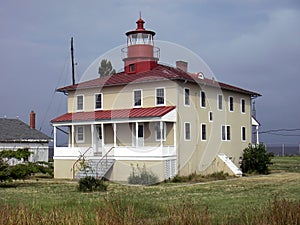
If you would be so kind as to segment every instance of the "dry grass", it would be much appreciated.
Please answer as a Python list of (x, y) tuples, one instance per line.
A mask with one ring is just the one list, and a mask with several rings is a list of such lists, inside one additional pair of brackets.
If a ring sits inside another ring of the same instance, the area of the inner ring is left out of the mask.
[[(0, 188), (0, 224), (6, 225), (17, 224), (73, 224), (175, 224), (242, 224), (268, 224), (272, 225), (279, 224), (300, 224), (300, 173), (286, 173), (284, 169), (289, 162), (284, 161), (284, 167), (282, 163), (276, 164), (277, 172), (267, 176), (256, 176), (202, 183), (166, 183), (155, 186), (128, 186), (110, 183), (106, 193), (81, 193), (76, 190), (77, 183), (72, 181), (50, 180), (41, 179), (15, 183), (17, 187), (7, 188)], [(296, 161), (291, 157), (289, 160)], [(287, 159), (277, 159), (281, 161)]]

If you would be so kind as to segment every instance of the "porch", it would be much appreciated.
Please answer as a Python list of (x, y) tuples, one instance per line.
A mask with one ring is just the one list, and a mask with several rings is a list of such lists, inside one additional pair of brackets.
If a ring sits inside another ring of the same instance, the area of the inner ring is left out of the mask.
[[(83, 123), (77, 122), (69, 124), (54, 124), (54, 159), (77, 159), (81, 156), (88, 158), (99, 158), (106, 156), (119, 160), (162, 160), (170, 158), (176, 158), (176, 122), (165, 121), (149, 120), (147, 121), (113, 122), (95, 122), (89, 123), (81, 122)], [(57, 130), (63, 126), (68, 128), (68, 147), (61, 147), (57, 146)]]

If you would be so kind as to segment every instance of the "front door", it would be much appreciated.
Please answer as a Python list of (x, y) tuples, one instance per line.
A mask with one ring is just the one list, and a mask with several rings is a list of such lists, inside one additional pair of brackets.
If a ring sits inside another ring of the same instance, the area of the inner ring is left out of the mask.
[(139, 124), (138, 127), (138, 146), (144, 146), (144, 126), (143, 124)]
[(102, 152), (102, 140), (103, 136), (102, 131), (102, 125), (98, 125), (97, 127), (96, 125), (96, 133), (97, 137), (96, 138), (96, 152)]

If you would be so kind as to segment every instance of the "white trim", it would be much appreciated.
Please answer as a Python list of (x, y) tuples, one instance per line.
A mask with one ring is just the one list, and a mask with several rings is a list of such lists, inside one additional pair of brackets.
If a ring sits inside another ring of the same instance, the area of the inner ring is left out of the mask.
[[(103, 110), (103, 93), (95, 93), (94, 96), (94, 109), (97, 110)], [(96, 105), (97, 95), (101, 95), (101, 108), (96, 108)]]
[[(158, 87), (156, 88), (155, 89), (155, 106), (165, 106), (166, 104), (166, 88), (164, 87)], [(159, 89), (163, 89), (164, 93), (163, 97), (164, 101), (164, 103), (162, 104), (157, 104), (157, 90)]]
[[(78, 95), (76, 95), (76, 112), (80, 112), (84, 111), (84, 95), (82, 94)], [(82, 97), (82, 109), (78, 109), (78, 97)]]
[[(241, 98), (240, 101), (240, 111), (242, 114), (246, 114), (246, 100), (243, 98)], [(242, 108), (243, 110), (243, 106), (242, 101), (244, 101), (244, 112), (243, 112)]]
[[(133, 108), (139, 108), (143, 107), (143, 90), (141, 89), (133, 89), (133, 97), (132, 95), (133, 99), (133, 106), (132, 104)], [(136, 107), (135, 102), (135, 93), (136, 91), (140, 91), (141, 93), (141, 105), (137, 105)]]
[[(246, 133), (246, 127), (245, 126), (241, 126), (241, 140), (242, 142), (246, 142), (247, 138)], [(243, 129), (244, 127), (245, 134), (245, 138), (243, 141)]]
[[(200, 131), (201, 141), (205, 141), (203, 142), (207, 141), (207, 124), (205, 123), (201, 123), (200, 126)], [(205, 126), (205, 139), (203, 139), (202, 135), (203, 131), (202, 130), (204, 124)]]
[[(223, 95), (221, 94), (217, 94), (217, 108), (219, 111), (223, 111), (224, 106), (223, 102), (224, 100), (223, 99)], [(222, 106), (220, 109), (219, 105), (220, 107), (220, 95), (221, 97), (221, 106)]]
[[(234, 112), (234, 97), (232, 96), (228, 96), (228, 108), (229, 112)], [(231, 103), (230, 105), (230, 99), (232, 98), (232, 111), (230, 108)]]
[[(76, 143), (84, 143), (85, 141), (85, 126), (76, 126)], [(82, 128), (82, 140), (79, 140), (78, 136), (79, 134), (79, 128)]]
[[(200, 99), (199, 97), (200, 101), (200, 107), (202, 108), (206, 108), (206, 92), (202, 90), (200, 92), (200, 97), (199, 95)], [(204, 98), (205, 96), (204, 103), (205, 106), (202, 106), (202, 93), (204, 93)]]
[[(187, 141), (191, 141), (191, 123), (189, 122), (184, 122), (184, 140)], [(189, 139), (186, 138), (187, 134), (186, 136), (187, 133), (185, 132), (187, 131), (186, 128), (186, 124), (189, 124)]]
[[(191, 102), (190, 101), (191, 101), (190, 97), (191, 93), (190, 92), (190, 88), (184, 87), (183, 92), (183, 98), (184, 106), (186, 107), (190, 107)], [(189, 92), (188, 97), (188, 102), (189, 100), (188, 104), (186, 104), (186, 97), (185, 99), (186, 95), (185, 97), (186, 91), (184, 90), (188, 90), (188, 94)]]

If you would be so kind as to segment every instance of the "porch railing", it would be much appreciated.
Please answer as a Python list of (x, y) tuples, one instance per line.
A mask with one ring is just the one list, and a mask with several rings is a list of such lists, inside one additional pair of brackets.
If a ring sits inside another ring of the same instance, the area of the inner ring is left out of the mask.
[(75, 172), (76, 174), (75, 167), (79, 162), (79, 160), (80, 162), (83, 157), (84, 159), (85, 154), (91, 149), (93, 148), (91, 147), (87, 148), (87, 149), (84, 153), (80, 155), (78, 159), (73, 163), (72, 168), (72, 174), (73, 172), (72, 176), (73, 180), (75, 177)]
[(101, 162), (105, 160), (106, 163), (105, 164), (106, 169), (107, 169), (108, 161), (107, 157), (108, 155), (115, 147), (114, 146), (110, 148), (102, 157), (97, 163), (96, 166), (96, 178), (98, 178), (99, 172), (98, 174), (99, 170), (98, 172), (99, 165)]

